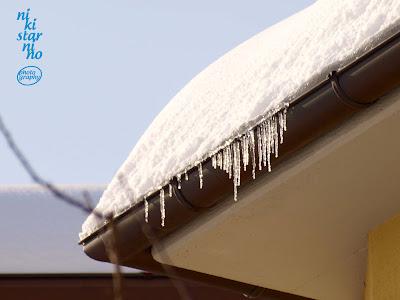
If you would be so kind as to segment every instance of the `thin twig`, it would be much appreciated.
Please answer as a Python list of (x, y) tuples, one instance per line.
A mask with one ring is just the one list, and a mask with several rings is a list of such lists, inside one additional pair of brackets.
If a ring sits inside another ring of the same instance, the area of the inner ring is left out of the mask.
[(111, 230), (111, 235), (110, 239), (104, 239), (105, 247), (111, 263), (112, 263), (114, 268), (113, 277), (113, 284), (114, 300), (123, 300), (122, 291), (123, 287), (122, 286), (122, 274), (119, 257), (117, 245), (118, 245), (118, 241), (116, 228), (112, 216), (109, 219), (109, 227)]
[[(112, 274), (113, 282), (113, 288), (114, 300), (123, 300), (123, 296), (122, 292), (123, 286), (123, 280), (118, 250), (118, 244), (117, 231), (114, 222), (113, 216), (109, 215), (106, 219), (108, 228), (111, 229), (111, 238), (108, 240), (103, 240), (106, 252), (108, 257), (109, 257), (110, 261), (113, 265), (114, 271)], [(83, 191), (83, 196), (86, 202), (87, 207), (92, 211), (94, 210), (92, 204), (92, 200), (89, 193), (87, 191)]]
[[(170, 279), (172, 283), (176, 289), (181, 299), (186, 300), (191, 300), (191, 298), (188, 290), (182, 281), (177, 279), (174, 269), (170, 266), (168, 264), (171, 261), (169, 257), (166, 253), (162, 251), (163, 247), (159, 240), (154, 233), (151, 226), (146, 226), (142, 225), (141, 228), (142, 231), (148, 240), (151, 244), (162, 257), (164, 262), (168, 262), (166, 264), (162, 263), (160, 264), (163, 269), (165, 273)], [(126, 178), (123, 174), (119, 174), (117, 178), (121, 185), (125, 187), (125, 192), (128, 197), (132, 199), (134, 197), (134, 193), (130, 186), (129, 186), (128, 182)], [(139, 220), (137, 224), (142, 224)]]
[(150, 226), (142, 226), (142, 230), (145, 235), (159, 255), (161, 256), (163, 263), (159, 263), (164, 270), (164, 271), (168, 276), (171, 280), (180, 295), (181, 299), (191, 300), (190, 294), (189, 294), (188, 290), (182, 281), (178, 279), (175, 270), (169, 265), (171, 261), (167, 253), (162, 249), (164, 249), (163, 244), (159, 242), (153, 231)]

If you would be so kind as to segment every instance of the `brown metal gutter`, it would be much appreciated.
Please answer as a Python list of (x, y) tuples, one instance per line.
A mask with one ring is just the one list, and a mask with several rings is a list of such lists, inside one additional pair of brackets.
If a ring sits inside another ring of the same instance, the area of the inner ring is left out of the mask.
[[(398, 33), (362, 57), (337, 72), (332, 72), (327, 79), (291, 103), (287, 115), (288, 132), (285, 137), (285, 141), (279, 149), (279, 158), (272, 158), (272, 164), (276, 165), (286, 160), (300, 149), (336, 127), (357, 113), (400, 85), (400, 33)], [(123, 265), (142, 269), (157, 273), (164, 274), (163, 267), (152, 259), (151, 252), (152, 243), (144, 232), (149, 231), (156, 239), (161, 239), (185, 225), (217, 204), (232, 194), (232, 182), (224, 171), (214, 169), (209, 158), (203, 164), (203, 173), (204, 189), (198, 189), (199, 180), (197, 171), (192, 169), (189, 173), (189, 181), (182, 181), (182, 187), (179, 191), (176, 182), (173, 182), (173, 197), (166, 196), (165, 202), (167, 215), (164, 228), (160, 224), (160, 209), (158, 193), (149, 198), (149, 224), (144, 222), (144, 204), (140, 203), (115, 219), (115, 223), (118, 233), (120, 254)], [(246, 294), (250, 294), (254, 291), (261, 291), (260, 287), (173, 267), (176, 277), (210, 283), (239, 291)], [(111, 233), (104, 227), (82, 241), (86, 254), (97, 260), (108, 261), (104, 248), (103, 239), (108, 239)], [(266, 289), (264, 289), (261, 297), (267, 299), (305, 299), (297, 296)], [(251, 182), (251, 171), (241, 173), (242, 186)], [(266, 169), (257, 172), (257, 179), (267, 174)]]

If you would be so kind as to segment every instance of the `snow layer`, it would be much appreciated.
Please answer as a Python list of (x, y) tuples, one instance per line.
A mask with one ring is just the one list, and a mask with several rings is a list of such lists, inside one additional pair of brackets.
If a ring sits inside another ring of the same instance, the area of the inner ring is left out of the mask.
[[(138, 142), (105, 191), (97, 207), (100, 212), (117, 214), (138, 201), (142, 201), (144, 195), (155, 191), (168, 183), (171, 178), (184, 172), (184, 170), (197, 164), (226, 142), (257, 122), (262, 116), (280, 109), (292, 99), (326, 77), (329, 71), (339, 69), (378, 44), (384, 39), (399, 29), (400, 0), (319, 0), (310, 7), (267, 29), (232, 50), (209, 66), (192, 80), (176, 95), (156, 118)], [(90, 234), (101, 225), (93, 216), (89, 216), (82, 228), (81, 238)]]

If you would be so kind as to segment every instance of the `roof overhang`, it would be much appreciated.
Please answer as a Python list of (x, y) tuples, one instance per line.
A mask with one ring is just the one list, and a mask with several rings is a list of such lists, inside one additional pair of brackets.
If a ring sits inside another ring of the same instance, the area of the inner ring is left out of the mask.
[[(236, 206), (236, 210), (245, 206), (250, 200), (242, 195), (244, 190), (255, 189), (262, 191), (269, 186), (267, 182), (280, 179), (278, 165), (282, 169), (309, 148), (305, 147), (351, 118), (381, 97), (393, 91), (400, 83), (400, 34), (397, 34), (351, 64), (337, 72), (302, 96), (292, 102), (289, 108), (287, 118), (289, 130), (286, 135), (285, 142), (280, 149), (280, 156), (272, 161), (275, 171), (269, 175), (264, 172), (258, 172), (256, 181), (251, 181), (251, 172), (243, 172), (242, 177), (243, 186), (239, 203), (231, 203), (234, 201), (225, 201), (231, 193), (232, 184), (223, 171), (213, 169), (209, 160), (203, 164), (204, 183), (205, 189), (198, 190), (198, 174), (192, 169), (189, 181), (182, 183), (182, 189), (177, 189), (175, 182), (172, 197), (167, 197), (165, 202), (167, 214), (166, 227), (160, 227), (160, 208), (158, 194), (149, 199), (149, 224), (144, 221), (144, 204), (140, 203), (126, 211), (115, 220), (118, 236), (120, 254), (123, 265), (164, 273), (162, 265), (154, 261), (151, 253), (152, 241), (162, 239), (173, 233), (175, 238), (168, 239), (166, 244), (170, 251), (176, 241), (188, 234), (189, 227), (184, 227), (202, 215), (202, 220), (211, 220), (219, 210), (217, 206), (221, 205)], [(221, 274), (215, 270), (205, 270), (192, 271), (180, 268), (174, 268), (174, 276), (212, 283), (250, 294), (254, 291), (259, 291), (258, 286), (277, 288), (283, 290), (294, 290), (260, 280), (258, 281)], [(102, 240), (110, 238), (110, 231), (105, 226), (82, 241), (86, 253), (94, 259), (108, 261)], [(278, 293), (272, 290), (265, 290), (263, 296), (283, 296), (294, 300), (296, 296)], [(335, 138), (344, 141), (343, 133)], [(185, 265), (185, 268), (198, 269), (193, 266)], [(235, 232), (239, 232), (240, 228), (231, 228)], [(264, 199), (265, 205), (273, 202)], [(165, 262), (158, 254), (158, 260)], [(349, 170), (341, 169), (343, 174)], [(236, 280), (221, 278), (225, 276)], [(322, 199), (317, 205), (323, 205)], [(265, 210), (265, 216), (271, 216)], [(268, 265), (260, 269), (269, 269)], [(336, 222), (340, 223), (339, 215)], [(293, 164), (289, 169), (295, 169)], [(358, 151), (365, 152), (365, 148)], [(217, 274), (213, 276), (205, 273)], [(368, 111), (374, 111), (373, 107)], [(150, 238), (148, 232), (152, 232)]]
[(162, 250), (153, 249), (153, 257), (160, 262), (221, 277), (318, 299), (362, 299), (366, 269), (367, 237), (369, 231), (400, 211), (400, 192), (398, 180), (400, 176), (400, 140), (397, 135), (400, 125), (400, 88), (339, 128), (303, 149), (293, 157), (276, 168), (274, 176), (267, 176), (241, 190), (240, 201), (233, 205), (230, 197), (209, 213), (202, 216), (187, 227), (164, 239)]

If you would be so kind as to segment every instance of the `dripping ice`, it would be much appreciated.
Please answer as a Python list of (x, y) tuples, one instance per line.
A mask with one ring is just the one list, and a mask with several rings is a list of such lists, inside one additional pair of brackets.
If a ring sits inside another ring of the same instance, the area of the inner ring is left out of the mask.
[(250, 165), (252, 169), (252, 179), (256, 178), (257, 161), (260, 172), (265, 166), (271, 173), (271, 155), (273, 154), (277, 158), (279, 154), (279, 144), (283, 143), (284, 134), (287, 130), (286, 118), (287, 110), (287, 105), (284, 109), (265, 119), (257, 125), (246, 132), (241, 136), (237, 138), (216, 153), (211, 156), (211, 162), (214, 169), (219, 168), (227, 173), (230, 179), (233, 177), (233, 188), (234, 200), (237, 201), (237, 190), (241, 183), (241, 165), (243, 165), (243, 170), (246, 171)]
[[(252, 179), (256, 179), (256, 172), (257, 168), (261, 171), (265, 166), (270, 173), (272, 169), (271, 162), (272, 155), (277, 158), (279, 154), (279, 144), (283, 144), (284, 134), (287, 130), (287, 104), (284, 109), (265, 118), (255, 126), (246, 131), (245, 133), (229, 142), (226, 146), (222, 147), (217, 151), (210, 155), (212, 167), (215, 169), (219, 168), (224, 171), (233, 182), (233, 195), (234, 201), (238, 201), (238, 189), (241, 184), (241, 170), (247, 171), (251, 167)], [(165, 226), (165, 193), (162, 187), (159, 194), (160, 199), (161, 225)], [(202, 162), (196, 162), (199, 180), (199, 188), (203, 189), (203, 171)], [(187, 168), (183, 172), (176, 175), (177, 187), (180, 191), (182, 182), (182, 175), (184, 175), (185, 181), (189, 180)], [(172, 198), (172, 185), (170, 181), (168, 184), (168, 195)], [(145, 209), (146, 223), (148, 216), (148, 203), (145, 199)]]

